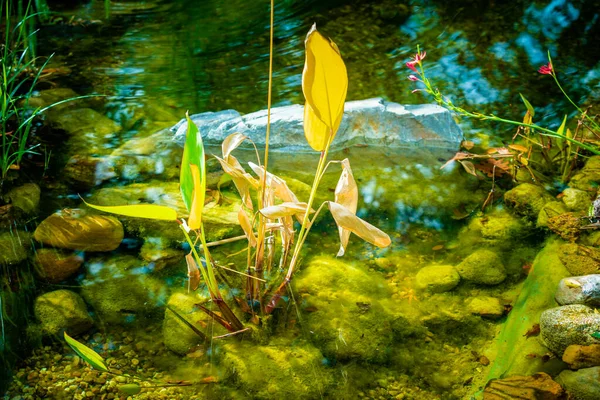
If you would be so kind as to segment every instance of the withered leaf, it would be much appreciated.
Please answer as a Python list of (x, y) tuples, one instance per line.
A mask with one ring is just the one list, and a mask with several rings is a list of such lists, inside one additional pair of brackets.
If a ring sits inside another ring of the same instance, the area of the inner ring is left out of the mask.
[(334, 202), (328, 202), (329, 209), (338, 226), (350, 231), (354, 233), (366, 241), (374, 245), (382, 248), (391, 245), (391, 238), (384, 232), (363, 220), (358, 217), (341, 205)]
[[(356, 214), (358, 202), (358, 188), (353, 175), (349, 161), (347, 158), (342, 161), (342, 172), (335, 190), (335, 202), (345, 207), (349, 211), (354, 214)], [(351, 232), (338, 225), (341, 245), (337, 255), (339, 257), (344, 255), (345, 251)]]
[(238, 221), (244, 232), (248, 240), (249, 245), (252, 247), (256, 247), (257, 242), (251, 221), (248, 215), (242, 205), (238, 212)]
[(191, 252), (185, 256), (185, 258), (188, 270), (188, 279), (189, 277), (188, 286), (188, 291), (195, 291), (199, 287), (200, 281), (200, 272), (197, 264)]

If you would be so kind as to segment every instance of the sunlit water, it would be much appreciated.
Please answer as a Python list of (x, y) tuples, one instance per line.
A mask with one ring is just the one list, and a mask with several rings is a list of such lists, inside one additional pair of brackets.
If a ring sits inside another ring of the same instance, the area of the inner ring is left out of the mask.
[[(600, 72), (597, 56), (600, 52), (597, 2), (511, 2), (507, 5), (460, 2), (354, 2), (312, 1), (276, 1), (273, 105), (303, 104), (301, 86), (304, 36), (313, 23), (336, 42), (346, 62), (350, 81), (347, 100), (379, 97), (401, 103), (431, 102), (427, 95), (410, 93), (416, 85), (406, 79), (409, 71), (404, 65), (419, 46), (428, 52), (425, 65), (436, 84), (456, 105), (518, 119), (525, 113), (517, 93), (521, 92), (535, 105), (541, 124), (558, 125), (568, 107), (550, 78), (536, 73), (550, 50), (561, 79), (576, 101), (597, 101)], [(325, 357), (313, 369), (315, 389), (310, 396), (338, 398), (466, 398), (478, 389), (469, 385), (481, 375), (478, 351), (493, 339), (496, 325), (487, 321), (456, 318), (466, 297), (482, 294), (510, 299), (516, 283), (523, 278), (521, 267), (532, 260), (539, 245), (537, 238), (528, 238), (503, 254), (510, 278), (501, 286), (485, 290), (464, 284), (449, 294), (428, 295), (415, 290), (416, 271), (429, 264), (456, 264), (474, 248), (461, 236), (468, 217), (477, 215), (491, 188), (491, 182), (477, 180), (454, 168), (438, 170), (452, 152), (434, 152), (428, 158), (414, 159), (402, 154), (380, 161), (375, 149), (365, 149), (365, 156), (353, 150), (356, 161), (368, 157), (379, 162), (355, 171), (361, 194), (358, 215), (391, 234), (392, 247), (381, 250), (352, 238), (346, 258), (356, 266), (386, 282), (385, 299), (373, 298), (427, 330), (395, 341), (385, 362)], [(108, 21), (101, 0), (64, 11), (63, 21), (40, 31), (40, 51), (55, 51), (55, 65), (70, 67), (71, 73), (56, 80), (82, 94), (96, 93), (108, 96), (98, 109), (125, 129), (105, 145), (114, 149), (136, 135), (147, 135), (174, 124), (188, 110), (192, 113), (230, 109), (248, 113), (265, 108), (268, 76), (268, 2), (227, 1), (182, 1), (112, 2)], [(116, 357), (129, 357), (118, 347), (133, 340), (145, 343), (160, 342), (161, 310), (158, 314), (140, 315), (121, 310), (132, 326), (113, 330), (109, 322), (98, 330), (105, 336), (93, 336), (88, 343)], [(77, 289), (123, 277), (122, 270), (113, 266), (114, 259), (130, 257), (134, 266), (127, 271), (132, 280), (153, 273), (154, 265), (134, 261), (142, 241), (131, 237), (114, 255), (86, 257), (85, 272), (68, 283)], [(284, 298), (290, 310), (270, 344), (301, 347), (314, 336), (307, 321), (324, 310), (298, 292), (299, 299)], [(195, 376), (226, 376), (227, 367), (180, 359), (148, 344), (147, 365), (166, 372), (171, 379), (191, 379)], [(328, 215), (315, 226), (313, 238), (306, 245), (305, 260), (324, 254), (334, 256), (338, 249), (337, 229)], [(514, 133), (507, 127), (461, 121), (461, 127), (474, 142), (500, 144)], [(163, 273), (160, 290), (151, 289), (140, 279), (140, 290), (151, 291), (155, 304), (165, 303), (171, 290), (186, 288), (185, 264), (179, 263), (180, 270)], [(258, 396), (255, 388), (232, 383), (182, 394), (201, 398)], [(78, 188), (66, 186), (46, 195), (45, 213), (78, 204)], [(228, 260), (226, 255), (244, 249), (240, 243), (217, 249), (214, 256), (224, 264), (243, 263), (244, 256)], [(338, 172), (327, 176), (322, 188), (322, 199), (332, 196)], [(331, 302), (331, 309), (343, 311), (347, 304), (368, 307), (362, 300), (339, 299)], [(107, 187), (133, 184), (138, 176), (110, 180)], [(209, 360), (220, 351), (219, 341), (207, 351)], [(345, 346), (344, 331), (338, 329), (338, 346)], [(145, 331), (134, 323), (149, 316)], [(278, 370), (264, 366), (266, 376)], [(309, 173), (298, 178), (310, 184)], [(294, 393), (297, 398), (309, 398), (306, 394)], [(242, 345), (237, 351), (252, 351)]]

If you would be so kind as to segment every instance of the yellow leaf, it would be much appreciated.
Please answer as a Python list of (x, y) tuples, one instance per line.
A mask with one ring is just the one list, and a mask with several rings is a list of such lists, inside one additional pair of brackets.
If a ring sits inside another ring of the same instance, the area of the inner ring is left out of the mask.
[(334, 202), (328, 202), (329, 209), (338, 226), (348, 230), (370, 243), (381, 248), (389, 246), (392, 243), (390, 237), (384, 232), (363, 220), (358, 217), (341, 205)]
[(197, 165), (193, 164), (188, 164), (191, 171), (194, 189), (193, 191), (192, 204), (190, 208), (190, 214), (188, 218), (188, 224), (189, 228), (195, 230), (200, 229), (201, 222), (202, 216), (202, 211), (204, 207), (205, 197), (205, 191), (201, 183), (200, 171)]
[(256, 247), (257, 241), (254, 232), (252, 224), (249, 217), (243, 207), (240, 207), (238, 214), (238, 221), (244, 232), (248, 240), (249, 245), (252, 247)]
[[(349, 161), (347, 158), (341, 162), (343, 170), (335, 190), (335, 202), (341, 205), (354, 214), (356, 213), (358, 202), (358, 188), (353, 176)], [(341, 245), (337, 256), (340, 257), (344, 255), (345, 251), (351, 232), (339, 226), (338, 228), (339, 232)]]
[[(344, 104), (347, 92), (348, 80), (346, 68), (337, 46), (331, 41), (322, 36), (317, 30), (315, 24), (308, 33), (305, 42), (306, 51), (305, 64), (302, 79), (302, 88), (306, 99), (304, 128), (307, 139), (312, 148), (320, 152), (332, 141), (342, 120), (344, 109)], [(306, 105), (311, 106), (307, 112)], [(323, 130), (323, 125), (327, 128)]]
[(104, 206), (94, 205), (86, 202), (82, 199), (86, 205), (94, 209), (105, 212), (124, 216), (162, 220), (177, 220), (177, 212), (172, 208), (164, 206), (147, 204), (143, 204), (120, 206)]
[(214, 156), (220, 163), (225, 173), (230, 176), (240, 195), (245, 206), (250, 209), (253, 209), (252, 200), (250, 194), (250, 187), (258, 188), (258, 181), (245, 171), (237, 159), (233, 156), (229, 154), (227, 160)]
[(507, 147), (513, 150), (517, 151), (521, 153), (526, 153), (530, 150), (526, 147), (521, 145), (515, 144), (511, 144), (507, 146)]
[[(266, 193), (271, 193), (276, 197), (284, 202), (289, 203), (300, 203), (298, 199), (294, 193), (289, 188), (286, 182), (281, 178), (267, 171), (267, 176), (266, 187), (270, 190)], [(257, 175), (262, 178), (264, 175), (264, 168), (253, 163), (249, 162), (248, 164)], [(299, 222), (302, 222), (302, 217), (299, 215), (295, 215)]]

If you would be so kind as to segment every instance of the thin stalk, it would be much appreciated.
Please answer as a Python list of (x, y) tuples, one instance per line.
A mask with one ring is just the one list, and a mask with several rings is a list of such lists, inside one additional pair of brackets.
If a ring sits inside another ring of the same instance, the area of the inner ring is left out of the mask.
[(595, 129), (600, 131), (600, 125), (599, 125), (580, 108), (570, 97), (563, 88), (558, 80), (555, 72), (553, 71), (551, 75), (552, 75), (556, 84), (561, 91), (565, 97), (577, 110), (577, 111), (593, 124)]

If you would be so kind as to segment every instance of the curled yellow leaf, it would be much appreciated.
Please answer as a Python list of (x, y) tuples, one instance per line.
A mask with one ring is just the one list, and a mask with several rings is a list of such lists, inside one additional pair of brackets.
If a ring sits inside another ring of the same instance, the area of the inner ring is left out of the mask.
[(337, 46), (318, 32), (315, 24), (308, 33), (305, 42), (305, 64), (302, 79), (302, 87), (306, 100), (304, 118), (304, 131), (308, 142), (315, 151), (322, 151), (331, 143), (340, 125), (343, 115), (348, 83), (348, 78), (346, 68)]
[(256, 237), (254, 233), (253, 227), (250, 219), (243, 207), (240, 207), (238, 214), (238, 221), (244, 232), (248, 240), (249, 245), (252, 247), (256, 247), (257, 242)]
[(257, 188), (258, 186), (258, 181), (245, 171), (237, 159), (233, 155), (228, 155), (227, 159), (223, 159), (216, 156), (215, 157), (220, 163), (224, 172), (230, 176), (245, 206), (250, 209), (253, 209), (252, 200), (250, 194), (250, 187)]
[(227, 161), (231, 152), (237, 148), (237, 147), (248, 137), (239, 133), (233, 133), (226, 137), (222, 144), (222, 149), (223, 159)]
[(392, 243), (390, 237), (384, 232), (374, 226), (359, 218), (343, 206), (334, 202), (328, 202), (329, 209), (337, 225), (355, 234), (364, 240), (376, 246), (381, 248), (389, 246)]

